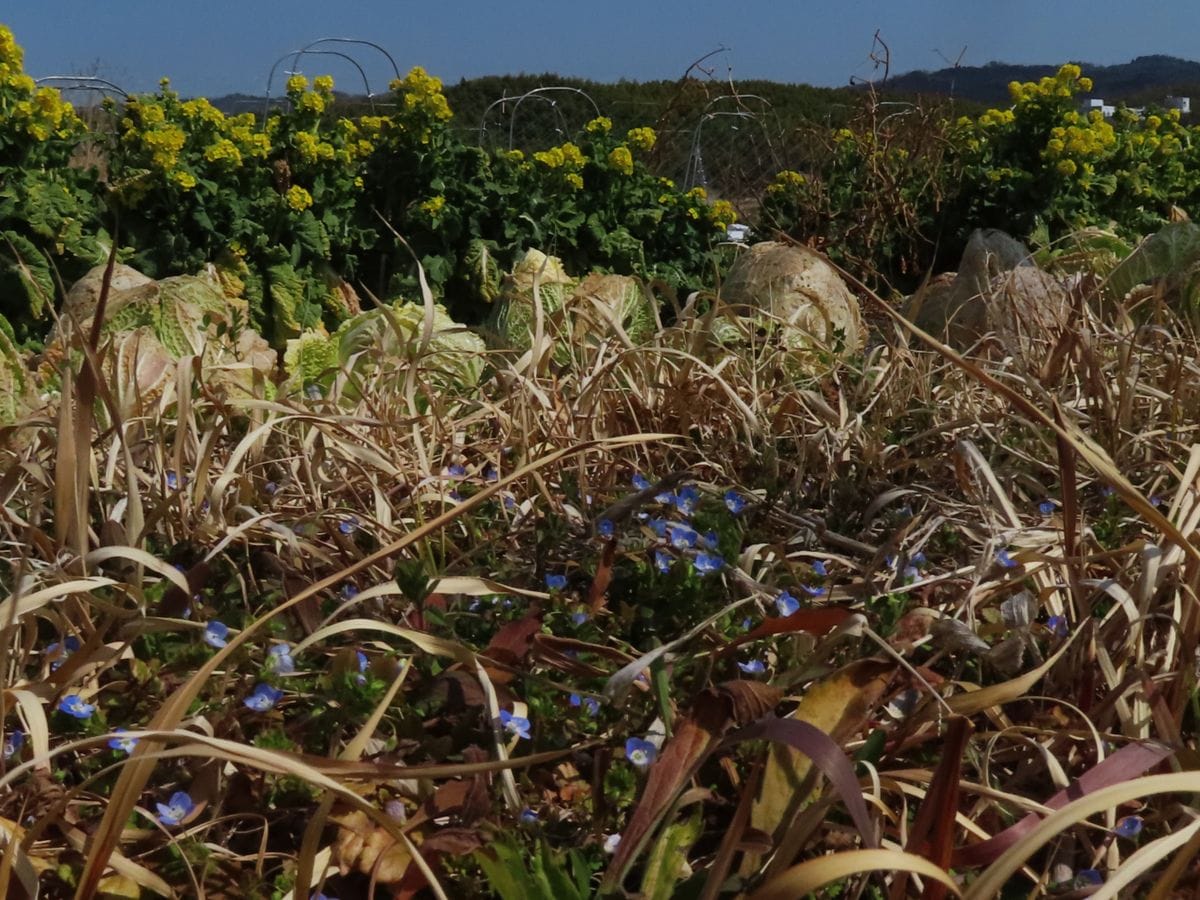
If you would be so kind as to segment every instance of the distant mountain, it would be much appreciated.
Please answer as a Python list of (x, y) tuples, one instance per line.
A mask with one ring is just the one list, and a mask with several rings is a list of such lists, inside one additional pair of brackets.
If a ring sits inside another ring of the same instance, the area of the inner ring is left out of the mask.
[[(1200, 97), (1200, 62), (1162, 55), (1136, 57), (1131, 62), (1107, 66), (1079, 62), (1083, 72), (1094, 81), (1094, 96), (1137, 104), (1162, 101), (1167, 95)], [(984, 66), (962, 66), (930, 71), (916, 71), (889, 78), (885, 88), (891, 93), (940, 95), (989, 104), (1008, 103), (1008, 84), (1013, 81), (1036, 81), (1057, 71), (1058, 65), (1017, 65), (990, 61)]]

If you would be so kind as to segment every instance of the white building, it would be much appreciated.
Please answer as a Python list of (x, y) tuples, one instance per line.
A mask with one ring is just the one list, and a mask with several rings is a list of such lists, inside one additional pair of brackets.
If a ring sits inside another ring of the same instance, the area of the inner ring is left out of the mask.
[(1178, 97), (1168, 95), (1165, 100), (1165, 107), (1169, 109), (1177, 109), (1182, 114), (1186, 115), (1190, 114), (1190, 97)]

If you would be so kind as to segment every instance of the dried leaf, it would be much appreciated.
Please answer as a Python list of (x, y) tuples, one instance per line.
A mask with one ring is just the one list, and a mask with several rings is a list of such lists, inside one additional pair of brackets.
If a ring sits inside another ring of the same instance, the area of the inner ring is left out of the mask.
[(339, 825), (332, 860), (343, 875), (355, 870), (375, 878), (380, 884), (389, 885), (398, 884), (404, 877), (412, 861), (407, 848), (384, 829), (380, 828), (361, 810), (355, 810), (339, 816), (331, 816), (329, 820)]

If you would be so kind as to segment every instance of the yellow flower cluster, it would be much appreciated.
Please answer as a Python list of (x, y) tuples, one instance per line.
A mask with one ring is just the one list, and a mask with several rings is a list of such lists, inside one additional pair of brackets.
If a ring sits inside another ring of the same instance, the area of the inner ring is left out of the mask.
[(392, 90), (403, 95), (402, 103), (405, 110), (411, 112), (422, 112), (436, 121), (444, 121), (452, 118), (452, 113), (442, 91), (442, 83), (440, 79), (427, 73), (423, 68), (418, 66), (413, 68), (404, 79), (394, 80), (390, 86)]
[(307, 131), (297, 131), (292, 138), (299, 160), (304, 163), (311, 165), (319, 161), (327, 162), (335, 159), (335, 148), (327, 142), (320, 141), (316, 135)]
[(180, 109), (184, 117), (189, 120), (202, 122), (213, 125), (221, 125), (225, 119), (225, 115), (205, 98), (198, 98), (186, 101), (181, 105)]
[(793, 170), (783, 170), (778, 173), (767, 188), (767, 194), (777, 196), (792, 192), (804, 185), (807, 180), (804, 175)]
[(551, 148), (546, 151), (535, 152), (533, 156), (536, 161), (551, 169), (564, 168), (574, 171), (583, 167), (587, 160), (578, 146), (571, 142), (567, 142), (560, 146)]
[(304, 188), (298, 185), (292, 185), (288, 190), (285, 198), (288, 206), (293, 210), (299, 212), (311, 207), (313, 203), (313, 199), (310, 193)]
[(234, 168), (240, 167), (243, 161), (241, 152), (233, 142), (225, 137), (205, 149), (204, 157), (207, 162)]
[(441, 212), (445, 205), (446, 201), (444, 196), (439, 194), (420, 204), (421, 211), (431, 217), (437, 217)]
[(173, 170), (178, 162), (180, 152), (184, 147), (186, 140), (185, 132), (178, 126), (170, 123), (141, 131), (141, 142), (144, 149), (150, 153), (152, 165), (163, 172)]
[(1064, 156), (1074, 158), (1078, 160), (1099, 158), (1116, 146), (1117, 138), (1114, 128), (1099, 115), (1087, 119), (1085, 125), (1077, 125), (1057, 126), (1050, 131), (1051, 136), (1044, 151), (1047, 159), (1054, 160)]
[(332, 77), (328, 75), (321, 75), (314, 78), (313, 85), (314, 90), (319, 93), (328, 97), (332, 96), (334, 85), (334, 81)]
[(657, 139), (655, 131), (649, 127), (637, 127), (630, 130), (627, 134), (627, 142), (636, 149), (642, 152), (648, 152), (653, 149)]
[(737, 213), (732, 204), (724, 200), (717, 200), (710, 205), (708, 209), (708, 214), (710, 220), (718, 230), (724, 231), (732, 224), (737, 221)]
[(48, 87), (37, 88), (35, 82), (23, 70), (23, 51), (8, 28), (0, 24), (0, 119), (11, 121), (19, 130), (39, 143), (53, 138), (66, 139), (75, 137), (85, 129), (69, 103), (63, 101), (58, 91)]
[(290, 95), (294, 95), (302, 93), (306, 91), (308, 87), (308, 81), (303, 75), (295, 74), (288, 78), (286, 85), (286, 92)]
[(1045, 98), (1063, 99), (1072, 97), (1077, 93), (1089, 93), (1094, 86), (1091, 79), (1082, 75), (1080, 67), (1074, 64), (1066, 64), (1061, 67), (1054, 77), (1047, 76), (1042, 78), (1037, 82), (1010, 82), (1008, 88), (1011, 99), (1018, 105), (1035, 102)]
[(620, 145), (612, 150), (608, 156), (608, 163), (614, 169), (622, 174), (627, 176), (633, 174), (634, 166), (632, 154), (628, 147), (624, 145)]
[(572, 171), (565, 176), (565, 182), (572, 190), (581, 190), (584, 186), (584, 182), (582, 176)]
[(612, 120), (607, 117), (601, 116), (591, 120), (586, 124), (585, 129), (588, 133), (595, 134), (606, 134), (610, 132), (612, 128)]
[(197, 180), (191, 173), (184, 170), (177, 170), (171, 173), (170, 180), (185, 191), (193, 189), (197, 185)]

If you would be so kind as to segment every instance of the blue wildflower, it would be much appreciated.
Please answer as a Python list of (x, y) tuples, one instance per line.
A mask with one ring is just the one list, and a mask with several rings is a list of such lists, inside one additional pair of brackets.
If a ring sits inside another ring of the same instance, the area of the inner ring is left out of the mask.
[(195, 805), (190, 795), (181, 791), (173, 794), (167, 804), (157, 803), (158, 821), (165, 826), (177, 826), (194, 810)]
[(802, 584), (801, 589), (808, 595), (816, 597), (825, 595), (827, 592), (827, 588), (817, 585), (812, 585)]
[(273, 481), (269, 481), (265, 483), (264, 488), (265, 492), (269, 495), (274, 495), (278, 490), (278, 485)]
[(1044, 500), (1039, 503), (1038, 508), (1040, 514), (1044, 516), (1049, 516), (1054, 512), (1055, 506), (1053, 502), (1049, 500)]
[(717, 549), (719, 542), (719, 536), (715, 530), (711, 530), (700, 536), (700, 544), (708, 549)]
[(283, 691), (275, 688), (268, 684), (259, 682), (251, 694), (244, 699), (244, 705), (251, 710), (258, 712), (267, 712), (274, 708), (283, 695)]
[(907, 581), (916, 581), (920, 576), (920, 571), (916, 566), (910, 565), (905, 567), (902, 573), (902, 577)]
[(1010, 555), (1005, 549), (1002, 548), (996, 551), (995, 558), (997, 563), (1002, 567), (1008, 569), (1017, 567), (1020, 564), (1014, 559)]
[(463, 465), (455, 463), (449, 466), (447, 470), (449, 476), (455, 478), (465, 478), (467, 475), (467, 470)]
[(460, 492), (456, 490), (452, 490), (447, 493), (448, 499), (454, 502), (462, 502), (464, 498)]
[(699, 534), (692, 528), (686, 524), (670, 522), (666, 526), (668, 540), (672, 547), (680, 550), (693, 548), (699, 539)]
[(86, 719), (91, 717), (95, 710), (95, 705), (87, 703), (83, 698), (76, 694), (71, 694), (63, 697), (58, 706), (59, 711), (76, 718), (81, 719)]
[(664, 550), (658, 549), (654, 553), (655, 566), (658, 571), (664, 574), (669, 572), (674, 560), (672, 556)]
[(828, 576), (827, 564), (824, 561), (818, 560), (812, 563), (812, 569), (816, 575), (823, 578)]
[(365, 685), (367, 682), (366, 672), (369, 665), (369, 660), (365, 653), (361, 651), (356, 651), (356, 659), (358, 671), (355, 675), (355, 682), (360, 685)]
[(127, 754), (131, 754), (138, 743), (140, 739), (126, 736), (117, 736), (127, 734), (127, 729), (123, 728), (116, 728), (114, 731), (114, 737), (110, 738), (107, 744), (110, 749), (123, 752)]
[(701, 551), (696, 556), (693, 563), (697, 573), (706, 574), (719, 571), (724, 567), (724, 559), (719, 555)]
[(266, 663), (267, 670), (283, 675), (295, 673), (295, 664), (290, 652), (290, 646), (280, 643), (272, 645), (268, 652)]
[(1047, 629), (1056, 637), (1066, 637), (1069, 633), (1069, 627), (1065, 616), (1055, 615), (1049, 617), (1046, 622)]
[(486, 482), (496, 482), (499, 478), (498, 471), (492, 466), (488, 464), (483, 471), (483, 476)]
[(597, 525), (597, 533), (601, 538), (609, 539), (613, 537), (615, 532), (615, 527), (613, 522), (608, 519), (602, 519)]
[(639, 491), (648, 490), (651, 486), (651, 482), (646, 477), (639, 473), (635, 473), (632, 478), (632, 484), (635, 489)]
[(514, 497), (510, 494), (505, 493), (502, 497), (503, 506), (507, 510), (512, 510), (516, 508), (516, 502)]
[(748, 662), (738, 662), (738, 667), (743, 673), (751, 675), (757, 675), (765, 672), (765, 665), (761, 660), (755, 659)]
[(574, 707), (582, 707), (586, 711), (588, 715), (594, 716), (598, 713), (600, 706), (599, 700), (593, 697), (582, 697), (576, 693), (572, 693), (569, 698), (570, 705)]
[(205, 624), (203, 635), (203, 641), (210, 646), (216, 649), (220, 649), (227, 646), (227, 640), (229, 631), (228, 626), (218, 620), (212, 620)]
[(1156, 508), (1160, 506), (1163, 502), (1161, 498), (1156, 495), (1152, 495), (1149, 499), (1149, 502), (1151, 506)]
[(610, 855), (615, 854), (621, 840), (621, 835), (617, 832), (606, 836), (603, 843), (603, 848), (605, 853)]
[(354, 516), (348, 516), (339, 521), (338, 530), (344, 535), (350, 535), (358, 528), (359, 520)]
[(519, 821), (524, 824), (531, 825), (538, 823), (538, 814), (526, 806), (519, 815)]
[(638, 769), (646, 769), (655, 761), (657, 754), (657, 748), (652, 742), (636, 737), (631, 737), (626, 740), (625, 751), (627, 760)]
[(912, 554), (909, 560), (910, 564), (919, 568), (924, 566), (927, 562), (926, 555), (921, 551), (917, 551), (916, 553)]
[(729, 489), (724, 495), (724, 502), (729, 511), (735, 515), (739, 514), (745, 510), (748, 505), (748, 500), (734, 489)]
[(664, 504), (673, 504), (676, 495), (672, 492), (668, 491), (659, 492), (655, 497), (655, 501)]
[(571, 622), (577, 626), (584, 624), (589, 618), (588, 612), (580, 610), (571, 614)]
[(545, 583), (548, 590), (555, 591), (560, 591), (566, 588), (567, 584), (567, 577), (563, 574), (546, 574), (545, 579)]
[(800, 602), (788, 592), (784, 590), (776, 597), (775, 602), (777, 610), (781, 616), (786, 617), (792, 615), (800, 609)]
[(1131, 815), (1120, 818), (1112, 831), (1119, 837), (1132, 840), (1140, 834), (1144, 825), (1144, 820), (1139, 816)]
[(499, 716), (501, 727), (507, 732), (520, 738), (530, 739), (530, 723), (528, 718), (514, 715), (509, 711), (505, 710), (501, 710)]
[(680, 513), (685, 516), (690, 516), (694, 513), (696, 505), (700, 498), (700, 494), (697, 488), (693, 485), (686, 485), (672, 496), (670, 502), (672, 502)]
[(19, 752), (25, 741), (25, 733), (20, 729), (14, 729), (6, 734), (3, 744), (3, 757), (6, 761), (10, 759)]
[(340, 590), (340, 595), (343, 602), (351, 600), (360, 593), (360, 589), (353, 583), (345, 583)]
[(168, 489), (173, 490), (177, 490), (179, 485), (179, 479), (174, 471), (167, 471), (165, 474), (165, 482)]

